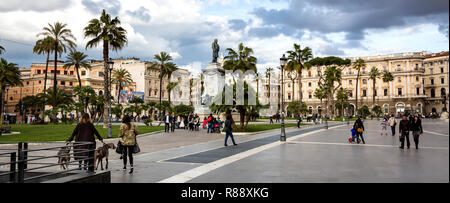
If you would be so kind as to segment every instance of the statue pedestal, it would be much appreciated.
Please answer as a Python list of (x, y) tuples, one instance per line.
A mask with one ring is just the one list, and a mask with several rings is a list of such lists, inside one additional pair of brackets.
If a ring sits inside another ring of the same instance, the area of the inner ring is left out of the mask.
[(442, 112), (441, 115), (440, 119), (444, 120), (449, 119), (449, 113), (447, 112)]
[(209, 106), (213, 103), (214, 99), (217, 95), (222, 93), (225, 83), (225, 72), (219, 63), (210, 63), (207, 68), (203, 70), (204, 80), (204, 91), (201, 97), (201, 104), (199, 100), (198, 102), (200, 105), (195, 105), (195, 112), (200, 116), (205, 116), (211, 113)]

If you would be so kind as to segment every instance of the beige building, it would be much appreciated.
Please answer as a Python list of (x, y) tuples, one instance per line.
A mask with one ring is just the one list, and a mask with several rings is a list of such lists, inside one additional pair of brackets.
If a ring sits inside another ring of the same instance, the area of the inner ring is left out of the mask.
[[(361, 58), (365, 60), (366, 66), (361, 70), (359, 82), (356, 79), (357, 71), (350, 67), (340, 67), (342, 71), (342, 87), (348, 89), (350, 97), (349, 102), (351, 106), (346, 113), (349, 115), (355, 115), (356, 91), (358, 91), (358, 106), (367, 105), (370, 109), (375, 105), (381, 106), (384, 113), (397, 114), (408, 112), (415, 112), (424, 114), (432, 112), (426, 105), (434, 101), (436, 106), (440, 96), (440, 89), (435, 95), (434, 99), (428, 99), (432, 96), (429, 87), (435, 87), (428, 85), (432, 76), (435, 80), (435, 85), (448, 86), (448, 51), (446, 56), (432, 57), (425, 52), (416, 52), (412, 53), (406, 53), (375, 56), (350, 58), (353, 63), (356, 59)], [(301, 76), (303, 100), (307, 105), (309, 110), (308, 114), (319, 113), (324, 109), (325, 102), (321, 105), (319, 100), (314, 95), (315, 89), (319, 87), (320, 75), (324, 73), (326, 67), (313, 67), (309, 70), (304, 70)], [(285, 102), (299, 101), (300, 94), (298, 80), (292, 81), (289, 77), (290, 73), (285, 71)], [(383, 82), (381, 77), (376, 80), (375, 88), (373, 85), (373, 81), (369, 79), (369, 72), (373, 67), (377, 68), (381, 73), (388, 72), (392, 73), (394, 77), (394, 81), (387, 83)], [(434, 73), (429, 73), (431, 69), (427, 67), (427, 61), (438, 61), (433, 63)], [(439, 114), (443, 108), (435, 107)], [(357, 81), (360, 87), (356, 90)], [(375, 93), (375, 104), (372, 97)]]
[[(425, 93), (428, 96), (425, 101), (425, 112), (429, 113), (432, 112), (441, 113), (444, 107), (443, 100), (443, 96), (446, 96), (446, 103), (448, 104), (449, 88), (449, 51), (443, 52), (427, 55), (424, 61), (425, 74), (423, 80)], [(448, 105), (446, 110), (448, 111)]]

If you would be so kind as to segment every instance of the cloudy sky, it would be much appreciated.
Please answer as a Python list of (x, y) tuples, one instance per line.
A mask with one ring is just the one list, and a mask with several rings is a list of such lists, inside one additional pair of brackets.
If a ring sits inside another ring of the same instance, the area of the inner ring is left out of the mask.
[(418, 51), (439, 52), (448, 50), (449, 42), (449, 0), (379, 0), (375, 1), (361, 0), (107, 0), (0, 0), (0, 43), (7, 51), (1, 56), (21, 66), (29, 66), (34, 62), (44, 62), (45, 57), (32, 54), (32, 47), (37, 39), (36, 35), (49, 23), (59, 21), (67, 24), (77, 38), (78, 49), (84, 51), (93, 59), (101, 59), (101, 49), (84, 50), (87, 39), (82, 36), (82, 30), (91, 18), (98, 18), (103, 8), (114, 16), (118, 16), (128, 33), (129, 45), (119, 52), (112, 52), (112, 57), (136, 57), (146, 60), (153, 60), (153, 55), (162, 51), (170, 52), (178, 65), (197, 73), (211, 61), (211, 42), (217, 38), (221, 47), (221, 53), (226, 54), (225, 48), (236, 48), (240, 42), (254, 49), (255, 55), (258, 59), (258, 69), (264, 69), (270, 66), (276, 66), (281, 55), (292, 48), (294, 42), (312, 48), (314, 56), (325, 56), (332, 55), (344, 57), (361, 56)]

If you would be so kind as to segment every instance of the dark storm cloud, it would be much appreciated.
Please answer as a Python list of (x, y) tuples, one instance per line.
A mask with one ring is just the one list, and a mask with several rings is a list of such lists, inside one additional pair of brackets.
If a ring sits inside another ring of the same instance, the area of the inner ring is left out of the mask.
[(82, 0), (82, 4), (92, 13), (94, 14), (98, 14), (102, 12), (103, 9), (105, 9), (107, 13), (112, 14), (110, 15), (116, 16), (118, 15), (121, 7), (121, 3), (117, 0), (103, 1), (83, 0)]
[(338, 48), (335, 46), (322, 46), (324, 47), (320, 47), (319, 50), (320, 54), (327, 56), (328, 55), (339, 56), (343, 56), (347, 54), (342, 50)]
[(329, 33), (346, 32), (346, 40), (363, 40), (365, 35), (364, 31), (368, 29), (387, 29), (393, 27), (398, 27), (412, 25), (416, 23), (425, 21), (429, 23), (434, 23), (440, 25), (440, 31), (448, 36), (448, 32), (445, 32), (448, 27), (449, 0), (430, 0), (426, 1), (422, 0), (383, 0), (371, 1), (361, 0), (357, 1), (353, 0), (342, 0), (338, 1), (332, 0), (311, 0), (299, 1), (291, 0), (288, 8), (279, 10), (261, 8), (257, 8), (251, 13), (262, 20), (265, 25), (285, 25), (297, 29), (306, 29), (310, 31), (315, 31), (323, 33)]
[(281, 34), (283, 34), (287, 36), (295, 36), (301, 38), (301, 37), (304, 33), (303, 31), (299, 31), (290, 27), (286, 26), (272, 26), (268, 27), (259, 27), (251, 28), (248, 33), (250, 37), (267, 38), (275, 37)]
[(17, 10), (26, 11), (32, 11), (43, 12), (64, 9), (70, 6), (72, 2), (72, 0), (11, 0), (13, 1), (4, 2), (0, 3), (0, 11), (2, 12), (19, 11)]
[(131, 16), (141, 20), (145, 22), (149, 22), (151, 18), (150, 13), (149, 15), (149, 10), (144, 7), (141, 6), (140, 8), (134, 11), (126, 11), (127, 14)]

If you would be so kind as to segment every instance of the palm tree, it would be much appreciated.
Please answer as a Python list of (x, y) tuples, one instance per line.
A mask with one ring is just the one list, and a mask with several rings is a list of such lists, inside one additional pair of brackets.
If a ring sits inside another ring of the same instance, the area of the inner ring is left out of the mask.
[[(244, 73), (250, 70), (256, 73), (257, 71), (256, 65), (257, 61), (256, 57), (252, 56), (254, 50), (248, 47), (245, 47), (243, 43), (240, 43), (238, 47), (238, 52), (230, 48), (227, 49), (228, 53), (225, 59), (223, 66), (225, 70), (230, 70), (233, 72), (240, 70)], [(240, 115), (240, 127), (243, 131), (246, 127), (244, 124), (247, 111), (252, 110), (248, 105), (237, 105), (236, 108)], [(233, 76), (234, 86), (236, 86), (236, 81)], [(247, 84), (247, 93), (249, 88)], [(244, 87), (246, 86), (244, 82)], [(258, 97), (257, 100), (258, 102)]]
[(83, 52), (77, 51), (73, 51), (73, 49), (67, 57), (67, 61), (65, 63), (64, 68), (67, 69), (72, 68), (70, 67), (75, 67), (75, 68), (77, 75), (79, 86), (80, 87), (82, 86), (81, 81), (79, 70), (80, 68), (84, 68), (88, 70), (92, 69), (91, 68), (91, 65), (90, 65), (88, 60), (85, 59), (89, 56), (85, 55)]
[(156, 102), (151, 101), (147, 103), (146, 106), (149, 110), (151, 113), (150, 112), (151, 119), (153, 119), (154, 111), (154, 110), (156, 106)]
[[(311, 66), (310, 67), (309, 63), (304, 63), (307, 62), (313, 58), (312, 52), (311, 48), (307, 47), (301, 50), (301, 46), (297, 44), (294, 44), (294, 50), (288, 51), (287, 50), (288, 56), (288, 58), (287, 69), (297, 71), (297, 75), (299, 88), (299, 99), (300, 107), (302, 102), (303, 97), (302, 92), (302, 85), (301, 81), (302, 73), (303, 70), (309, 70)], [(299, 109), (299, 110), (301, 114), (301, 109)]]
[[(108, 112), (108, 106), (110, 102), (109, 81), (108, 82), (109, 74), (108, 66), (107, 62), (109, 58), (109, 49), (116, 51), (121, 50), (127, 43), (126, 30), (120, 26), (121, 23), (117, 16), (112, 19), (110, 15), (106, 13), (104, 9), (99, 19), (94, 19), (90, 20), (88, 25), (84, 29), (84, 36), (86, 37), (93, 38), (86, 44), (86, 48), (93, 48), (98, 46), (102, 41), (103, 47), (104, 75), (104, 86), (105, 94), (103, 95), (105, 103), (104, 108), (104, 112)], [(106, 128), (108, 123), (108, 114), (103, 115), (104, 128)]]
[(19, 69), (16, 64), (12, 63), (8, 63), (6, 59), (1, 58), (0, 63), (0, 109), (1, 107), (0, 114), (0, 127), (3, 123), (4, 115), (4, 94), (7, 85), (11, 87), (19, 86), (23, 86), (21, 75)]
[[(44, 100), (50, 101), (48, 100), (55, 101), (57, 101), (56, 102), (52, 104), (52, 110), (52, 114), (55, 115), (58, 113), (58, 109), (62, 109), (62, 110), (74, 103), (73, 97), (72, 93), (62, 88), (59, 88), (55, 89), (48, 89), (46, 94), (42, 93), (38, 94), (39, 97), (42, 97), (46, 99)], [(53, 122), (57, 122), (56, 116), (53, 117)]]
[(267, 67), (265, 74), (266, 78), (268, 78), (268, 89), (269, 105), (271, 101), (270, 102), (271, 94), (271, 76), (272, 72), (274, 69), (270, 67), (268, 69)]
[[(325, 75), (325, 80), (327, 83), (329, 88), (328, 93), (328, 97), (330, 102), (331, 100), (331, 114), (333, 119), (334, 119), (335, 113), (335, 107), (334, 96), (337, 89), (340, 88), (341, 84), (342, 74), (341, 69), (335, 66), (332, 66), (327, 68), (324, 75)], [(339, 84), (335, 89), (335, 82), (338, 82)]]
[[(329, 90), (326, 90), (324, 86), (321, 86), (315, 90), (314, 95), (316, 98), (320, 99), (320, 103), (322, 108), (323, 108), (323, 98), (324, 100), (327, 96), (327, 91)], [(320, 112), (320, 116), (321, 114), (323, 112)]]
[(4, 51), (5, 53), (5, 48), (4, 47), (0, 45), (0, 53), (1, 55)]
[(113, 70), (112, 77), (112, 83), (116, 84), (117, 86), (117, 92), (119, 93), (117, 99), (118, 99), (117, 102), (120, 103), (120, 92), (123, 88), (124, 87), (128, 86), (133, 83), (132, 77), (128, 70), (124, 69), (120, 68), (122, 69), (117, 69)]
[[(71, 40), (76, 40), (71, 31), (71, 30), (66, 28), (67, 24), (63, 24), (59, 22), (57, 22), (53, 24), (55, 25), (48, 24), (48, 27), (43, 28), (44, 32), (38, 34), (38, 36), (50, 37), (52, 39), (53, 43), (53, 50), (55, 55), (54, 62), (54, 79), (53, 89), (57, 89), (57, 64), (58, 54), (64, 53), (66, 52), (68, 48), (73, 49), (76, 47), (75, 43)], [(53, 98), (53, 107), (56, 107), (56, 95), (54, 95)], [(60, 49), (62, 49), (62, 52), (59, 52)], [(54, 94), (56, 94), (56, 91), (53, 91)], [(52, 115), (55, 116), (57, 115)]]
[(189, 81), (189, 88), (190, 86), (189, 95), (189, 102), (190, 106), (193, 106), (192, 97), (192, 93), (194, 86), (194, 80), (192, 77)]
[[(46, 54), (47, 55), (46, 60), (46, 66), (44, 74), (44, 87), (43, 92), (46, 93), (47, 88), (48, 72), (49, 58), (54, 49), (54, 42), (52, 37), (46, 37), (42, 39), (37, 40), (35, 45), (33, 49), (33, 53), (36, 53), (40, 55), (42, 54)], [(44, 100), (42, 110), (43, 108), (42, 114), (42, 118), (44, 117), (45, 107), (46, 102)], [(62, 52), (63, 51), (61, 47), (59, 47), (58, 53), (61, 54)]]
[(364, 60), (360, 58), (353, 63), (353, 69), (357, 70), (356, 88), (355, 90), (356, 90), (355, 94), (356, 98), (355, 105), (355, 111), (358, 112), (358, 94), (359, 90), (360, 74), (361, 69), (365, 67), (366, 65)]
[(171, 93), (176, 87), (177, 85), (178, 87), (179, 82), (171, 82), (167, 85), (166, 89), (167, 87), (169, 103), (171, 103)]
[(376, 94), (375, 96), (376, 89), (375, 84), (376, 86), (376, 79), (381, 77), (381, 72), (377, 69), (379, 68), (373, 67), (370, 72), (369, 75), (369, 80), (370, 78), (373, 82), (373, 94), (372, 92), (373, 100), (373, 106), (375, 106), (375, 98)]
[(344, 109), (349, 106), (348, 99), (349, 96), (348, 91), (347, 89), (340, 87), (342, 88), (339, 88), (336, 94), (337, 101), (339, 105), (338, 109), (340, 106), (341, 108), (341, 115), (344, 120), (344, 114), (345, 110)]
[(159, 99), (159, 103), (161, 106), (162, 102), (162, 88), (163, 78), (168, 74), (167, 69), (169, 69), (167, 64), (174, 59), (166, 52), (162, 52), (158, 55), (159, 54), (154, 55), (154, 57), (157, 61), (157, 62), (152, 64), (150, 68), (157, 69), (160, 71), (159, 77), (160, 81), (160, 85), (159, 92), (160, 90)]

